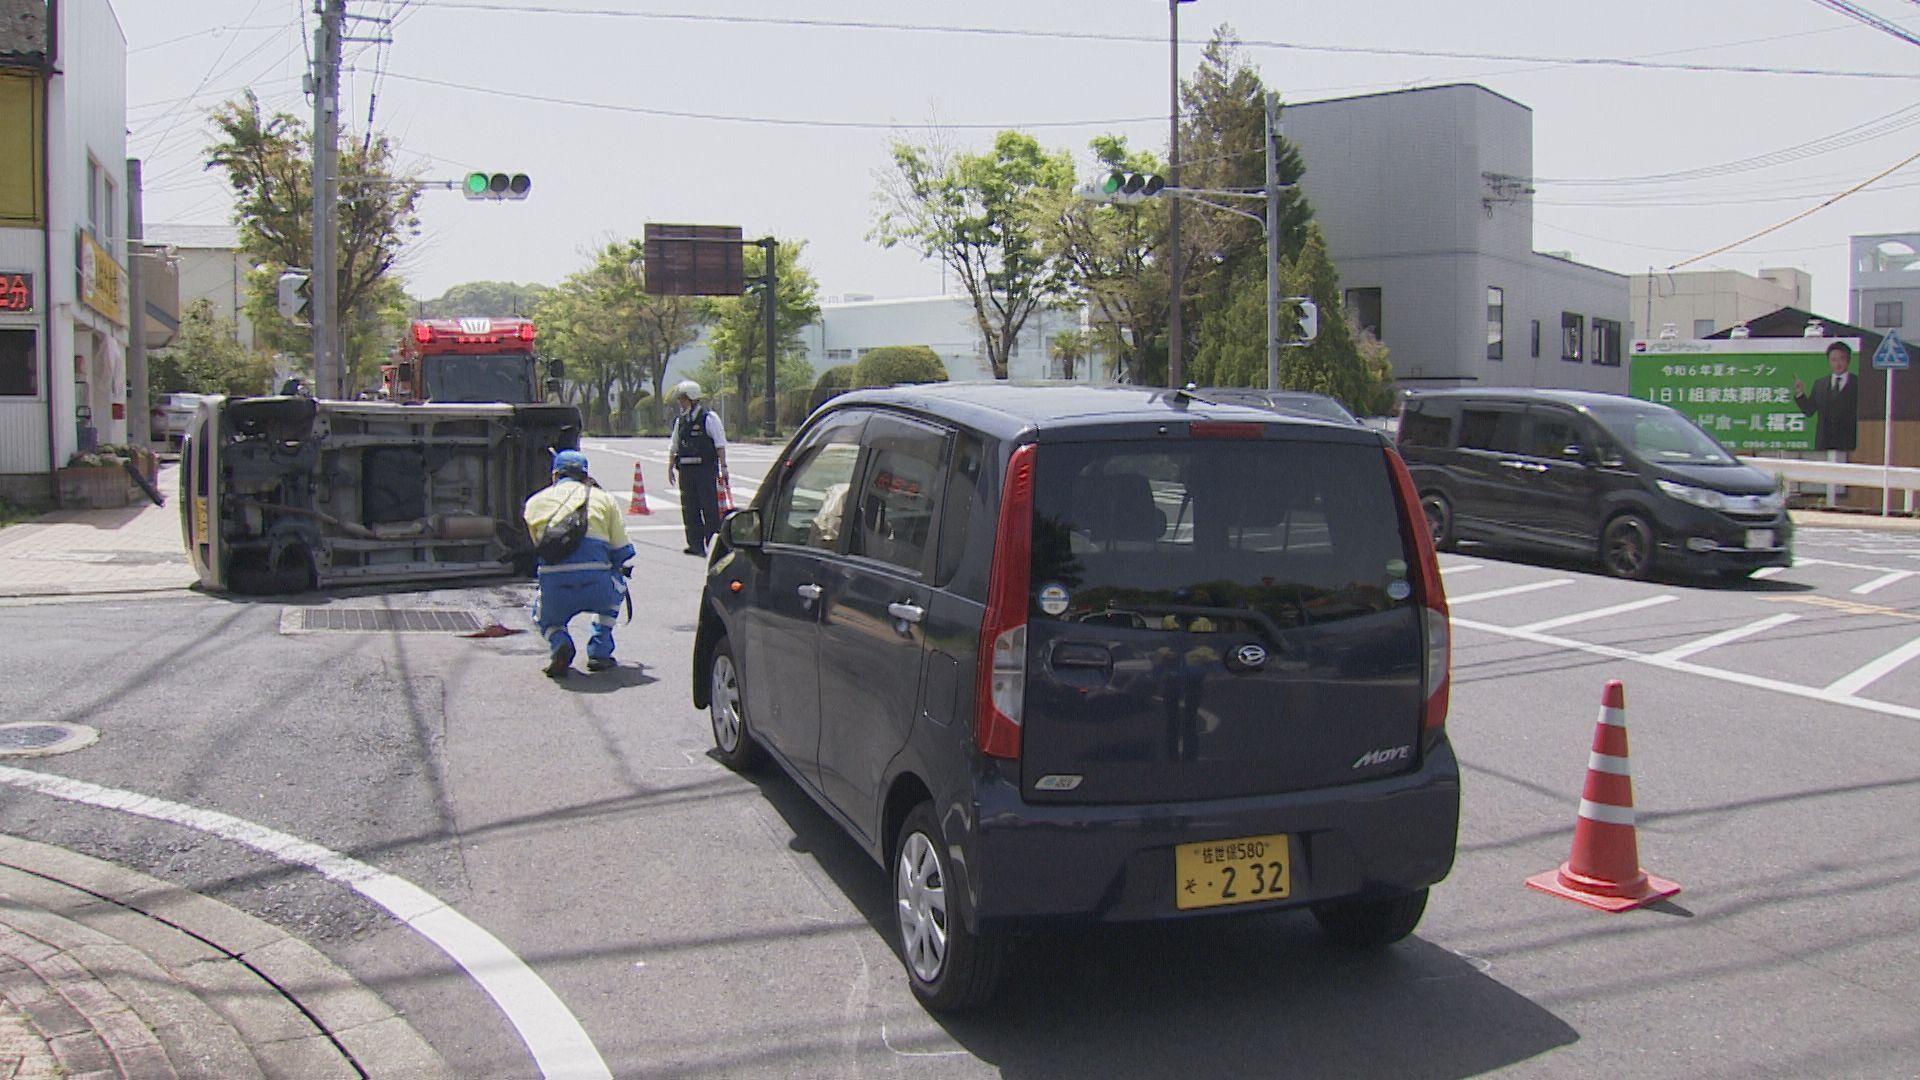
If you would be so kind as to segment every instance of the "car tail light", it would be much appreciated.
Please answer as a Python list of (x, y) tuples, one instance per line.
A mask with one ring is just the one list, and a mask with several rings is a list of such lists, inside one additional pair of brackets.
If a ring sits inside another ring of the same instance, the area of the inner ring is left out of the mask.
[(1449, 615), (1436, 554), (1420, 503), (1418, 492), (1406, 464), (1393, 448), (1383, 450), (1396, 488), (1403, 537), (1415, 555), (1415, 565), (1409, 568), (1415, 597), (1422, 608), (1425, 640), (1423, 730), (1436, 731), (1445, 725), (1450, 695), (1450, 630)]
[(981, 752), (993, 758), (1016, 759), (1020, 756), (1023, 708), (1026, 687), (1027, 619), (1031, 548), (1035, 446), (1030, 444), (1017, 448), (1010, 457), (1000, 508), (985, 611), (980, 634), (974, 735)]
[(518, 335), (520, 341), (527, 342), (531, 342), (535, 340), (536, 334), (536, 329), (534, 323), (528, 322), (520, 325), (518, 329)]
[(1265, 426), (1261, 423), (1217, 421), (1195, 421), (1189, 424), (1189, 435), (1194, 438), (1237, 439), (1259, 439), (1263, 437)]

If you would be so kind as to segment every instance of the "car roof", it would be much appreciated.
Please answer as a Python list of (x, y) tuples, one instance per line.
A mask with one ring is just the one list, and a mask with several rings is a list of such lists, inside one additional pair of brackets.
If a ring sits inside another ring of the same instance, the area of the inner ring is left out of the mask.
[(1599, 392), (1540, 388), (1462, 388), (1454, 389), (1414, 391), (1407, 396), (1407, 406), (1431, 400), (1472, 401), (1494, 401), (1516, 403), (1556, 403), (1582, 408), (1608, 408), (1630, 405), (1646, 406), (1654, 403), (1626, 395)]
[(1181, 422), (1197, 419), (1229, 420), (1296, 425), (1303, 429), (1354, 430), (1348, 426), (1301, 414), (1279, 414), (1265, 408), (1225, 403), (1208, 403), (1186, 392), (1155, 387), (1043, 384), (1008, 381), (935, 383), (850, 391), (831, 400), (834, 407), (857, 404), (899, 407), (961, 422), (1000, 439), (1012, 438), (1026, 431), (1101, 427), (1124, 423)]

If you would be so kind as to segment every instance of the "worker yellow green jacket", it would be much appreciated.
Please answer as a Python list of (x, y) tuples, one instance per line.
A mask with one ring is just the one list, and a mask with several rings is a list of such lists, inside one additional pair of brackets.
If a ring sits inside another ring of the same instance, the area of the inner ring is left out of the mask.
[(571, 479), (563, 479), (529, 497), (523, 512), (531, 536), (538, 537), (548, 524), (572, 514), (586, 499), (588, 532), (574, 553), (553, 566), (542, 562), (538, 569), (541, 588), (538, 621), (542, 628), (563, 624), (574, 615), (587, 612), (610, 616), (616, 614), (627, 590), (623, 568), (636, 554), (626, 532), (623, 513), (617, 501), (600, 488)]

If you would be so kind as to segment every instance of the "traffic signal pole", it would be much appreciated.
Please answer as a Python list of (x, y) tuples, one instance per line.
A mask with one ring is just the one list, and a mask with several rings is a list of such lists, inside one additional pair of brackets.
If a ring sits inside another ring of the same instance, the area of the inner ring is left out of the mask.
[(1276, 148), (1278, 97), (1277, 93), (1270, 92), (1265, 96), (1264, 111), (1266, 266), (1267, 364), (1267, 389), (1274, 390), (1280, 389), (1280, 330), (1279, 321), (1280, 287), (1278, 264), (1280, 249), (1279, 243), (1280, 189)]
[(756, 242), (764, 251), (763, 296), (763, 309), (765, 348), (765, 378), (763, 386), (763, 402), (764, 410), (762, 434), (770, 439), (775, 437), (777, 428), (777, 397), (775, 388), (776, 364), (777, 242), (775, 237), (769, 236)]

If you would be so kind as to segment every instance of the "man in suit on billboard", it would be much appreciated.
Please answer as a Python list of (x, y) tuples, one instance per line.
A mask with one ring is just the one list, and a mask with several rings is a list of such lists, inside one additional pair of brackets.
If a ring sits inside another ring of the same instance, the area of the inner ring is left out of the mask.
[(1859, 386), (1857, 377), (1851, 373), (1852, 349), (1843, 341), (1834, 341), (1825, 349), (1831, 375), (1819, 380), (1809, 389), (1803, 380), (1796, 379), (1793, 386), (1796, 404), (1804, 415), (1816, 416), (1815, 450), (1849, 452), (1857, 448), (1857, 433)]

